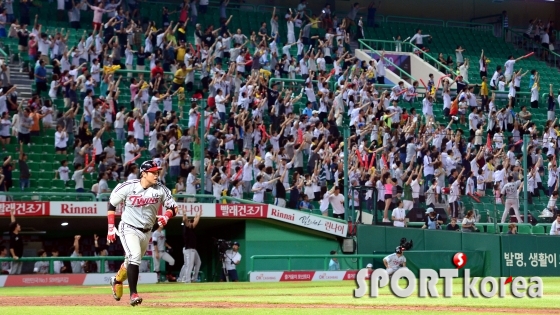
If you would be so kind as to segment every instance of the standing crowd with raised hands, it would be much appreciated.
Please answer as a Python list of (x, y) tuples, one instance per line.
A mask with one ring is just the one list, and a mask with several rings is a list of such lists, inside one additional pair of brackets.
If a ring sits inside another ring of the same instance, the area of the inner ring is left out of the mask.
[[(445, 204), (449, 217), (462, 218), (468, 209), (462, 209), (461, 196), (482, 197), (491, 191), (497, 204), (505, 204), (504, 221), (511, 207), (519, 217), (519, 194), (523, 186), (520, 181), (526, 177), (531, 198), (547, 195), (554, 211), (558, 185), (556, 159), (559, 129), (552, 115), (543, 130), (532, 122), (527, 107), (515, 98), (515, 87), (507, 105), (500, 109), (494, 95), (488, 95), (488, 80), (483, 76), (479, 95), (474, 93), (474, 86), (446, 79), (435, 90), (433, 80), (428, 78), (431, 94), (419, 89), (418, 82), (399, 82), (390, 88), (384, 87), (386, 61), (383, 52), (377, 61), (365, 62), (356, 58), (350, 48), (352, 27), (363, 27), (357, 15), (360, 7), (355, 5), (351, 15), (339, 22), (326, 6), (319, 15), (308, 13), (305, 0), (295, 10), (289, 9), (283, 14), (276, 7), (258, 29), (228, 29), (235, 16), (227, 14), (229, 0), (221, 1), (219, 20), (204, 26), (197, 22), (208, 8), (200, 2), (186, 0), (174, 13), (163, 7), (161, 26), (153, 22), (143, 25), (132, 10), (125, 10), (119, 2), (73, 3), (69, 11), (70, 28), (45, 33), (40, 24), (14, 20), (8, 32), (18, 38), (22, 54), (28, 53), (37, 96), (19, 106), (18, 133), (22, 142), (33, 144), (35, 135), (26, 136), (26, 117), (32, 115), (33, 125), (42, 119), (43, 127), (57, 128), (56, 151), (62, 154), (75, 152), (70, 179), (75, 181), (77, 191), (90, 190), (101, 195), (111, 190), (107, 181), (120, 181), (138, 177), (137, 159), (148, 154), (163, 167), (159, 180), (179, 194), (213, 194), (218, 201), (225, 192), (232, 197), (270, 203), (304, 211), (319, 211), (345, 220), (344, 198), (356, 209), (369, 210), (375, 205), (383, 214), (383, 222), (403, 222), (390, 211)], [(529, 169), (521, 168), (521, 141), (525, 133), (531, 135)], [(345, 174), (343, 129), (350, 128), (348, 170)], [(98, 180), (94, 187), (83, 187), (83, 172), (98, 173)], [(79, 11), (93, 10), (93, 24), (81, 20)], [(555, 112), (557, 101), (550, 86), (549, 111)], [(538, 106), (538, 73), (532, 73), (536, 96)], [(433, 106), (442, 106), (445, 116), (434, 116)], [(518, 71), (505, 74), (512, 83), (521, 75)], [(344, 196), (346, 176), (351, 196)], [(504, 66), (512, 71), (515, 59)], [(412, 38), (423, 43), (420, 32)], [(11, 122), (9, 113), (1, 119)], [(540, 153), (548, 154), (544, 162)]]

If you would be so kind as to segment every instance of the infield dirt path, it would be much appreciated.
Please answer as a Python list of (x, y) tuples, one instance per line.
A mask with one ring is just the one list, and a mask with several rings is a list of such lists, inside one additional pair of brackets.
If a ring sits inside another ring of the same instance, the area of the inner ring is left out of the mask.
[[(271, 308), (280, 309), (284, 308), (289, 309), (347, 309), (380, 310), (419, 311), (425, 310), (426, 306), (394, 305), (363, 305), (341, 304), (301, 304), (279, 303), (250, 303), (242, 302), (238, 303), (230, 302), (156, 302), (170, 297), (162, 294), (147, 293), (142, 295), (144, 301), (140, 307), (161, 308), (187, 308), (222, 309), (244, 308), (257, 309), (269, 309)], [(83, 295), (61, 296), (47, 296), (43, 297), (39, 296), (8, 296), (0, 298), (0, 307), (17, 305), (24, 306), (126, 306), (128, 302), (125, 295), (122, 301), (117, 302), (109, 295)], [(471, 313), (518, 314), (542, 314), (551, 315), (551, 309), (519, 308), (498, 309), (493, 308), (430, 306), (429, 309), (435, 312), (458, 313), (466, 312)]]

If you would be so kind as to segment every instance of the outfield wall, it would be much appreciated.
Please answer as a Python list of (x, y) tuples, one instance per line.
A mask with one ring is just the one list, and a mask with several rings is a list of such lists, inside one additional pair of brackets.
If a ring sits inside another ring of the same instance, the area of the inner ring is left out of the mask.
[(393, 252), (403, 237), (413, 241), (414, 245), (411, 251), (405, 254), (409, 267), (413, 272), (419, 268), (429, 268), (433, 269), (446, 268), (456, 268), (451, 261), (455, 252), (464, 252), (468, 258), (466, 268), (470, 268), (473, 275), (484, 276), (557, 276), (560, 272), (560, 238), (552, 236), (515, 234), (517, 235), (477, 233), (465, 233), (453, 231), (439, 231), (409, 228), (401, 228), (366, 225), (357, 225), (357, 231), (358, 245), (357, 254), (376, 254)]
[[(110, 277), (114, 276), (114, 273), (110, 273), (98, 274), (93, 273), (89, 274), (61, 274), (45, 275), (41, 274), (19, 275), (4, 275), (0, 276), (0, 287), (11, 287), (34, 286), (49, 286), (72, 285), (72, 286), (93, 285), (104, 286), (110, 289), (109, 283)], [(157, 283), (157, 277), (156, 273), (140, 273), (138, 281), (139, 284), (153, 284)], [(123, 283), (128, 286), (128, 280)]]

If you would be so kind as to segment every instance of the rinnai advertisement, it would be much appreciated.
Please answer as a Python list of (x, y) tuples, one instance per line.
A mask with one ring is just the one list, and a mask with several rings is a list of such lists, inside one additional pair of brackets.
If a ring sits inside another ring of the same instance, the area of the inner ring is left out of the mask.
[(277, 206), (269, 205), (269, 209), (268, 218), (292, 224), (335, 235), (343, 237), (347, 235), (348, 224), (333, 220), (328, 217), (312, 215), (308, 213), (301, 211), (278, 207)]
[(249, 273), (249, 282), (279, 282), (302, 281), (338, 281), (355, 280), (356, 278), (357, 270), (349, 270), (345, 271), (261, 271), (257, 271)]
[[(12, 287), (35, 286), (54, 286), (71, 285), (75, 286), (96, 285), (101, 285), (108, 286), (110, 278), (115, 274), (103, 273), (105, 274), (98, 274), (90, 273), (88, 274), (64, 274), (42, 275), (37, 274), (29, 275), (4, 275), (0, 276), (0, 287)], [(153, 284), (157, 283), (157, 273), (141, 273), (138, 280), (138, 284)], [(123, 284), (129, 284), (126, 280)]]
[[(279, 207), (265, 204), (227, 204), (205, 203), (190, 203), (178, 202), (178, 211), (177, 216), (181, 216), (184, 211), (189, 218), (201, 213), (201, 217), (210, 218), (264, 219), (271, 219), (329, 234), (343, 237), (347, 235), (348, 226), (346, 222), (323, 216), (311, 214), (307, 212)], [(72, 202), (52, 201), (54, 202), (6, 202), (0, 203), (0, 216), (9, 216), (11, 209), (16, 209), (16, 216), (46, 216), (69, 217), (107, 217), (108, 207), (108, 202), (84, 202), (80, 201)], [(121, 206), (116, 211), (118, 216), (122, 213)], [(160, 208), (159, 215), (164, 213)]]
[[(82, 216), (86, 217), (97, 216), (107, 216), (108, 208), (108, 202), (50, 202), (50, 216)], [(202, 217), (215, 217), (215, 204), (199, 203), (177, 203), (179, 212), (178, 210), (177, 216), (181, 216), (184, 211), (188, 217), (194, 216), (202, 211)], [(123, 210), (117, 209), (117, 215), (121, 214)], [(162, 214), (162, 210), (160, 209), (160, 215)]]

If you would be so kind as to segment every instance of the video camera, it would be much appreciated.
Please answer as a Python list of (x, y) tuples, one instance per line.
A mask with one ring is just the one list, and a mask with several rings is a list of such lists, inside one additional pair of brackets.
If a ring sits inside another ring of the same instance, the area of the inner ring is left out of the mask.
[(222, 239), (215, 239), (215, 243), (217, 247), (218, 251), (222, 257), (228, 249), (231, 249), (232, 247), (233, 242)]
[(410, 250), (413, 246), (413, 241), (411, 240), (407, 242), (407, 240), (406, 238), (402, 238), (400, 242), (400, 247), (404, 250)]

